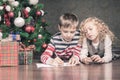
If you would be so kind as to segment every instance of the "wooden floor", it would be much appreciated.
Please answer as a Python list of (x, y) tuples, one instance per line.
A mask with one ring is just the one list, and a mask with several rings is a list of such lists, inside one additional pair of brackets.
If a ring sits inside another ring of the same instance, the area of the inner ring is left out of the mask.
[(35, 62), (31, 65), (21, 65), (17, 67), (0, 67), (0, 80), (120, 80), (120, 59), (118, 60), (117, 60), (107, 64), (98, 64), (84, 65), (82, 64), (78, 66), (70, 67), (71, 66), (61, 67), (41, 68), (37, 68), (35, 64), (36, 64)]

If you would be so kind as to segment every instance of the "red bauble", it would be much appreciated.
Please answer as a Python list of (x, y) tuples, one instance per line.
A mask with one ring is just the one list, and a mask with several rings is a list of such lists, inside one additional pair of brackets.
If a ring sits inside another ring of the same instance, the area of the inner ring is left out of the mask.
[(28, 25), (25, 27), (25, 31), (29, 33), (31, 32), (31, 27), (32, 26)]
[(35, 27), (32, 26), (31, 28), (31, 32), (34, 32), (35, 31)]
[(25, 27), (25, 31), (29, 33), (34, 32), (35, 29), (34, 26), (30, 25), (28, 25)]
[(6, 18), (5, 24), (9, 27), (11, 24), (9, 20), (7, 19)]
[(42, 47), (45, 48), (47, 47), (47, 44), (45, 43), (43, 43)]
[(41, 11), (37, 11), (36, 14), (38, 16), (42, 15)]
[(32, 41), (36, 42), (38, 40), (35, 39)]
[(4, 14), (4, 19), (8, 19), (8, 15), (6, 14)]
[(8, 14), (8, 15), (10, 18), (14, 17), (14, 12), (10, 11)]
[(25, 8), (23, 11), (25, 19), (26, 18), (30, 17), (29, 16), (29, 13)]

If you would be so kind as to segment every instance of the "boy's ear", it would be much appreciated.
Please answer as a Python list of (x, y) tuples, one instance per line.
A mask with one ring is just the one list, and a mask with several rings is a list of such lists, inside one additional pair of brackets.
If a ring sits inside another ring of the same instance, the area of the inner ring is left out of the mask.
[(59, 26), (58, 24), (58, 29), (61, 30), (60, 24)]

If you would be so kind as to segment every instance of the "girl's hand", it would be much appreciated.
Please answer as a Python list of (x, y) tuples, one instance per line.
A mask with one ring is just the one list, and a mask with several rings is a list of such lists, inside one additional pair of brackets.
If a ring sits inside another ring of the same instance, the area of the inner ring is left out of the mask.
[(92, 58), (91, 59), (95, 62), (100, 63), (104, 63), (104, 59), (103, 59), (98, 55), (94, 55), (90, 57)]
[(52, 65), (55, 66), (60, 66), (64, 64), (64, 60), (63, 62), (59, 57), (57, 57), (53, 60)]
[(86, 64), (91, 64), (89, 63), (93, 62), (91, 58), (89, 57), (85, 57), (87, 58), (83, 58), (82, 61), (82, 62)]
[(69, 64), (74, 65), (81, 63), (79, 62), (79, 58), (74, 56), (72, 56), (69, 61)]

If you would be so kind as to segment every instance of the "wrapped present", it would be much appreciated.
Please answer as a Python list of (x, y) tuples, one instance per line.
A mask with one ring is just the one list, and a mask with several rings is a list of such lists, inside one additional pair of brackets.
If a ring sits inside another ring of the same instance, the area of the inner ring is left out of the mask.
[(20, 43), (19, 57), (19, 63), (20, 65), (27, 64), (32, 64), (33, 60), (33, 51), (35, 47), (34, 45), (27, 46), (27, 47), (22, 43)]
[(8, 37), (10, 39), (13, 41), (20, 41), (21, 40), (20, 35), (19, 33), (10, 33)]
[[(3, 41), (15, 41), (20, 42), (21, 40), (20, 34), (18, 33), (11, 33), (8, 35), (9, 36), (3, 39), (1, 38), (0, 40)], [(1, 32), (0, 35), (2, 35)]]
[(20, 65), (27, 64), (32, 64), (33, 60), (33, 50), (21, 50), (23, 51), (19, 51), (19, 63)]
[(17, 66), (18, 64), (18, 57), (19, 47), (19, 43), (18, 42), (14, 42), (7, 41), (3, 42), (0, 42), (0, 66)]
[(19, 72), (19, 67), (8, 67), (6, 68), (0, 68), (0, 80), (18, 80), (19, 78), (19, 74), (18, 76)]

